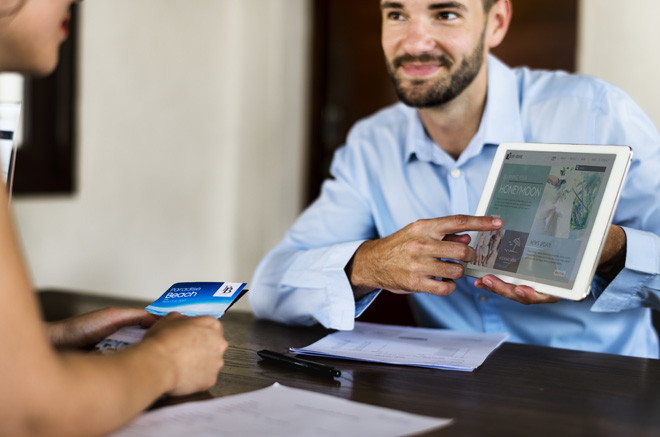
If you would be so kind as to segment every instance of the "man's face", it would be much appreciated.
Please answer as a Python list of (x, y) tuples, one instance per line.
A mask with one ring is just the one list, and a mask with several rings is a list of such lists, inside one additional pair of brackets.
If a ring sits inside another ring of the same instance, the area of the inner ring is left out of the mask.
[(473, 81), (483, 67), (486, 53), (484, 39), (485, 35), (486, 17), (481, 0), (381, 0), (382, 20), (382, 44), (389, 72), (400, 100), (410, 106), (419, 107), (431, 107), (443, 105), (462, 93)]

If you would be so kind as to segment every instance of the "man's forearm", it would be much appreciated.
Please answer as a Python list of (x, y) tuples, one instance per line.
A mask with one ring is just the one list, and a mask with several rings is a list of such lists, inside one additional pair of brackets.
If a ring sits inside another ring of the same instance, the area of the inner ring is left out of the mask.
[(366, 241), (361, 245), (360, 245), (345, 267), (345, 271), (353, 290), (354, 297), (356, 301), (378, 288), (378, 286), (372, 286), (368, 285), (364, 272), (366, 265), (363, 261), (364, 247), (366, 244), (367, 248), (372, 241)]

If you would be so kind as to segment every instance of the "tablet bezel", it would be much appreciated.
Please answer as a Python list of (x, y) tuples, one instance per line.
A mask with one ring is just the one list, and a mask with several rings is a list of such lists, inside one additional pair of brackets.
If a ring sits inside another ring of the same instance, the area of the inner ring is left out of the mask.
[[(608, 232), (632, 158), (632, 148), (628, 146), (563, 144), (529, 143), (501, 143), (497, 150), (480, 200), (475, 215), (484, 217), (491, 202), (506, 154), (511, 151), (530, 151), (585, 154), (606, 154), (613, 155), (614, 159), (601, 202), (598, 208), (591, 233), (585, 237), (588, 241), (572, 287), (561, 287), (514, 276), (509, 272), (463, 262), (466, 276), (479, 278), (491, 273), (504, 281), (516, 285), (527, 285), (541, 293), (576, 301), (584, 299), (588, 294)], [(471, 240), (470, 247), (476, 247), (479, 231), (470, 232)]]

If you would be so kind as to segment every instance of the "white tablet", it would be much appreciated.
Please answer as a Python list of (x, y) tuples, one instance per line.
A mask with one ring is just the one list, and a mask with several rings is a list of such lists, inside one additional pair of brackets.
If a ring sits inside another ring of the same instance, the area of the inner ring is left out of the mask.
[(529, 285), (539, 292), (572, 300), (581, 300), (587, 296), (632, 157), (632, 148), (625, 146), (511, 143), (503, 143), (498, 148), (475, 215), (500, 217), (504, 222), (501, 230), (485, 232), (472, 232), (470, 245), (477, 250), (476, 262), (465, 264), (465, 275), (476, 277), (492, 274), (507, 282), (518, 285)]

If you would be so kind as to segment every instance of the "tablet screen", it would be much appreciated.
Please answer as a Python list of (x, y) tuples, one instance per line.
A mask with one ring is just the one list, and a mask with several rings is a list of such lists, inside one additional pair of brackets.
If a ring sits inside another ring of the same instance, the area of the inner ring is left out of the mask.
[(582, 153), (510, 149), (506, 151), (494, 183), (491, 196), (483, 215), (500, 217), (504, 224), (501, 230), (477, 233), (471, 244), (477, 251), (477, 260), (469, 265), (482, 273), (504, 274), (515, 278), (528, 279), (538, 283), (569, 289), (573, 288), (578, 270), (583, 260), (588, 241), (617, 155), (605, 153)]

